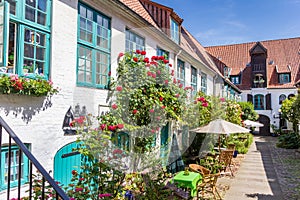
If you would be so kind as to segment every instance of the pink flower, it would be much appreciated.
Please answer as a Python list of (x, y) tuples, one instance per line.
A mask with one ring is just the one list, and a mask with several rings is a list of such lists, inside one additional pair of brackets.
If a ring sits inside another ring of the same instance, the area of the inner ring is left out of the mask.
[(172, 67), (172, 64), (170, 62), (169, 67)]
[(205, 101), (205, 98), (203, 97), (198, 97), (197, 100), (203, 102)]
[(163, 61), (166, 65), (169, 61), (164, 59)]
[(148, 71), (147, 74), (148, 76), (152, 76), (152, 72), (150, 71)]
[(83, 191), (83, 188), (75, 188), (75, 191), (78, 192)]
[(122, 154), (124, 152), (120, 149), (116, 149), (111, 153), (116, 154)]
[(160, 120), (162, 118), (159, 116), (158, 115), (157, 120)]
[(119, 53), (118, 58), (122, 57), (124, 55), (121, 51), (121, 53)]
[(50, 80), (48, 81), (49, 85), (53, 85), (53, 82)]
[(84, 178), (80, 178), (79, 181), (84, 181), (85, 179)]
[(116, 90), (120, 92), (121, 90), (122, 92), (122, 86), (118, 86), (117, 85)]
[(72, 170), (72, 175), (77, 175), (77, 171), (76, 170)]
[(138, 58), (136, 57), (135, 57), (132, 59), (136, 62), (138, 62)]
[(111, 76), (111, 71), (109, 71), (108, 74), (108, 76)]
[(140, 54), (141, 52), (138, 48), (136, 51), (137, 54)]
[(174, 78), (173, 81), (174, 84), (178, 83), (177, 82), (176, 78)]
[(146, 55), (146, 51), (141, 51), (141, 55)]
[(225, 98), (221, 97), (223, 98), (220, 98), (221, 103), (222, 102), (225, 102)]
[(152, 73), (152, 77), (155, 78), (156, 78), (156, 74), (154, 73)]
[(178, 98), (178, 97), (181, 95), (177, 94), (174, 96)]
[(112, 109), (116, 110), (118, 107), (116, 104), (113, 104), (112, 107)]
[(152, 56), (151, 58), (152, 62), (153, 60), (157, 60), (157, 56)]
[(163, 109), (165, 109), (167, 107), (163, 105), (163, 106), (160, 107)]
[(179, 88), (182, 88), (183, 86), (183, 84), (181, 84), (180, 83)]
[(209, 105), (207, 104), (209, 103), (206, 102), (202, 103), (203, 108), (204, 107), (207, 107)]
[(149, 58), (147, 57), (143, 59), (143, 62), (148, 63), (149, 63)]
[(150, 113), (154, 113), (154, 109), (150, 109), (149, 111)]
[(104, 130), (106, 128), (106, 124), (101, 124), (100, 126), (101, 130)]
[(124, 124), (118, 124), (117, 127), (119, 129), (123, 129), (124, 128)]
[(134, 114), (135, 114), (139, 111), (135, 109), (131, 112)]
[(169, 81), (167, 80), (165, 80), (165, 84), (168, 84)]
[(150, 131), (153, 133), (155, 133), (155, 130), (153, 129)]
[(159, 100), (162, 101), (163, 101), (163, 97), (160, 97)]
[(159, 71), (158, 69), (156, 73), (158, 74), (156, 75), (158, 75), (162, 74), (161, 73), (160, 69)]
[(103, 193), (105, 194), (99, 194), (99, 198), (108, 197), (112, 196), (112, 195), (108, 193)]
[(75, 198), (71, 197), (70, 200), (77, 200)]

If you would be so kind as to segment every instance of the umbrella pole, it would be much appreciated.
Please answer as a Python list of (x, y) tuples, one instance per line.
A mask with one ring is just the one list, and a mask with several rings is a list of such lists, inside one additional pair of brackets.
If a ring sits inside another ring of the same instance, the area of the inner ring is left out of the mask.
[(218, 140), (219, 152), (221, 152), (220, 149), (220, 136), (219, 134)]

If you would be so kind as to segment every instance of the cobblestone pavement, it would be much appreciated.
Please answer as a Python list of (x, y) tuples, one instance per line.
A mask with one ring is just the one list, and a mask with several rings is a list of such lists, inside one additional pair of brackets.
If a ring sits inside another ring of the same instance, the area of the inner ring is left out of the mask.
[[(222, 197), (229, 200), (253, 199), (264, 200), (276, 200), (274, 199), (283, 200), (300, 200), (300, 155), (296, 154), (296, 150), (278, 148), (276, 147), (277, 137), (265, 137), (255, 136), (255, 142), (252, 146), (247, 155), (240, 155), (233, 161), (235, 162), (234, 171), (235, 177), (225, 176), (218, 179), (218, 189)], [(243, 168), (239, 169), (241, 164)], [(244, 159), (245, 156), (248, 159)]]

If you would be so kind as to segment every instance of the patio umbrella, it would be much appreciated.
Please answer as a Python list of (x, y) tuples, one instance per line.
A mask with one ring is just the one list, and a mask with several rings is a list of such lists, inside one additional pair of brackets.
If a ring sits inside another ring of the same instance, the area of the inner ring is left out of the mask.
[(263, 127), (264, 125), (264, 124), (254, 121), (248, 120), (246, 120), (243, 122), (246, 127)]
[(210, 122), (208, 125), (201, 127), (196, 128), (191, 130), (192, 132), (201, 133), (206, 133), (219, 134), (219, 151), (220, 149), (220, 135), (224, 134), (227, 135), (234, 133), (249, 133), (250, 130), (236, 124), (234, 124), (225, 120), (221, 119), (217, 119)]

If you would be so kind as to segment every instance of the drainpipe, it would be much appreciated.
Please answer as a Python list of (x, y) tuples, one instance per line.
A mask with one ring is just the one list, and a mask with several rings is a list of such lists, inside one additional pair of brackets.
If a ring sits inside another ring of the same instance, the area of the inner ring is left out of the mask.
[(216, 96), (216, 80), (218, 75), (216, 74), (213, 78), (213, 95)]
[[(181, 54), (182, 50), (178, 50), (180, 51), (175, 55), (174, 60), (174, 69), (176, 69), (177, 69), (177, 59), (180, 54)], [(177, 75), (177, 70), (176, 73)], [(175, 67), (176, 67), (176, 68), (175, 68)]]

